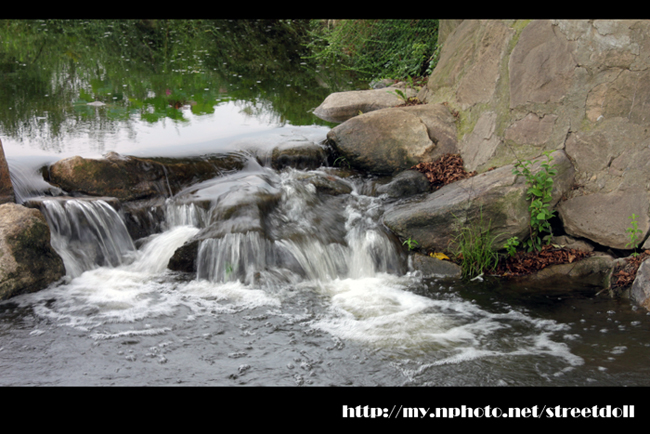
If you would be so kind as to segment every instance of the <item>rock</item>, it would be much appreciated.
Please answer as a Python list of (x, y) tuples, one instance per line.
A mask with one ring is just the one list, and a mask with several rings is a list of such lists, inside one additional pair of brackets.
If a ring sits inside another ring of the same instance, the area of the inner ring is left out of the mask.
[(229, 155), (204, 159), (148, 159), (121, 155), (111, 152), (100, 159), (88, 159), (77, 156), (58, 161), (49, 167), (48, 181), (66, 191), (96, 196), (112, 196), (124, 201), (149, 198), (156, 196), (169, 197), (191, 184), (214, 177), (228, 171), (237, 170), (243, 168), (243, 156)]
[(0, 142), (0, 204), (11, 202), (15, 202), (15, 197), (13, 185), (10, 176), (9, 168), (7, 163), (1, 141)]
[(635, 279), (630, 290), (630, 299), (638, 305), (650, 310), (650, 262), (646, 259), (638, 268)]
[(174, 271), (196, 272), (197, 268), (196, 260), (201, 242), (211, 239), (217, 239), (222, 238), (229, 234), (246, 234), (250, 232), (256, 232), (266, 236), (266, 225), (265, 220), (280, 199), (282, 191), (274, 186), (275, 180), (264, 172), (250, 173), (243, 171), (197, 184), (187, 189), (176, 197), (175, 201), (180, 204), (194, 204), (207, 210), (209, 218), (202, 229), (193, 237), (174, 252), (167, 266)]
[(339, 123), (344, 122), (353, 117), (380, 109), (398, 106), (405, 101), (394, 92), (397, 89), (404, 93), (407, 98), (415, 96), (417, 92), (411, 88), (399, 88), (391, 86), (386, 88), (367, 90), (340, 92), (332, 93), (315, 109), (313, 113), (320, 118), (326, 121)]
[(606, 194), (596, 193), (575, 197), (561, 203), (558, 208), (559, 214), (563, 222), (565, 231), (572, 236), (583, 237), (603, 245), (619, 249), (631, 249), (625, 245), (630, 241), (625, 229), (630, 226), (631, 220), (628, 218), (634, 214), (638, 217), (638, 226), (642, 233), (639, 239), (644, 240), (650, 228), (650, 218), (647, 211), (649, 205), (647, 192), (637, 190), (629, 192), (617, 191)]
[(611, 256), (604, 254), (599, 254), (571, 263), (551, 265), (531, 275), (509, 278), (523, 285), (530, 283), (543, 283), (546, 285), (560, 285), (570, 281), (573, 286), (591, 286), (603, 288), (610, 288), (612, 275), (614, 270), (615, 261)]
[(630, 215), (636, 213), (645, 240), (650, 230), (650, 141), (647, 133), (650, 121), (646, 108), (650, 100), (650, 20), (442, 20), (440, 24), (442, 45), (438, 64), (418, 98), (429, 104), (445, 103), (452, 110), (458, 112), (458, 148), (468, 170), (482, 172), (521, 160), (537, 158), (544, 152), (563, 149), (574, 164), (576, 188), (566, 193), (568, 201), (561, 203), (561, 217), (569, 233), (612, 248), (623, 248)]
[(581, 240), (577, 240), (569, 236), (563, 235), (561, 236), (553, 236), (551, 242), (554, 244), (556, 244), (568, 249), (574, 249), (583, 251), (590, 252), (594, 251), (594, 246), (588, 242)]
[(124, 223), (131, 238), (135, 241), (163, 231), (165, 222), (165, 199), (161, 197), (150, 198), (125, 202), (121, 203), (120, 210), (124, 218)]
[(327, 160), (328, 154), (325, 147), (311, 142), (297, 141), (293, 141), (280, 144), (273, 149), (271, 157), (271, 165), (275, 170), (280, 170), (286, 167), (291, 167), (297, 169), (315, 169), (322, 166)]
[[(384, 224), (397, 235), (404, 239), (412, 238), (418, 242), (422, 249), (438, 251), (448, 251), (450, 244), (458, 232), (458, 225), (465, 225), (478, 220), (482, 214), (483, 222), (489, 222), (492, 235), (496, 236), (494, 243), (499, 246), (512, 236), (518, 236), (521, 240), (528, 236), (530, 217), (526, 195), (527, 189), (525, 179), (512, 174), (513, 166), (509, 165), (446, 185), (418, 200), (398, 202), (384, 214)], [(552, 208), (573, 184), (573, 167), (563, 151), (559, 151), (552, 154), (558, 173), (554, 179), (553, 197)], [(531, 171), (536, 172), (544, 158), (536, 160)]]
[(50, 231), (45, 218), (39, 210), (11, 203), (0, 205), (0, 299), (5, 299), (22, 293), (33, 292), (43, 289), (66, 274), (62, 258), (55, 252), (50, 243)]
[(197, 266), (196, 262), (200, 240), (193, 240), (187, 242), (182, 246), (176, 250), (170, 259), (167, 266), (170, 270), (174, 271), (190, 273), (197, 273)]
[(400, 173), (396, 176), (388, 183), (377, 187), (376, 193), (380, 195), (385, 194), (389, 197), (394, 198), (403, 198), (427, 192), (430, 190), (430, 184), (425, 174), (415, 170), (407, 170)]
[(457, 153), (456, 127), (454, 118), (443, 104), (431, 104), (378, 110), (352, 118), (329, 131), (327, 136), (330, 144), (352, 167), (377, 175), (392, 175), (409, 168), (420, 162), (431, 162), (441, 155), (449, 153)]
[(325, 194), (337, 196), (336, 195), (348, 194), (352, 192), (352, 186), (339, 177), (330, 175), (325, 172), (316, 171), (313, 171), (296, 174), (296, 179), (303, 183), (313, 185), (317, 191)]
[(462, 270), (460, 266), (451, 262), (420, 254), (414, 254), (412, 257), (412, 269), (419, 271), (425, 276), (460, 278), (462, 275)]

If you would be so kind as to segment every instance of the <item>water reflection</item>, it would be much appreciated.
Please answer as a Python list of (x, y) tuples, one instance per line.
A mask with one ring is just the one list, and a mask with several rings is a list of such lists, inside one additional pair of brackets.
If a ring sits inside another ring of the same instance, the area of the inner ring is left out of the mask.
[(261, 128), (273, 128), (289, 125), (329, 125), (309, 113), (331, 92), (353, 87), (351, 79), (304, 62), (307, 21), (285, 20), (92, 20), (3, 20), (0, 26), (0, 99), (0, 134), (7, 156), (43, 154), (99, 154), (109, 151), (128, 152), (146, 143), (148, 147), (216, 138)]

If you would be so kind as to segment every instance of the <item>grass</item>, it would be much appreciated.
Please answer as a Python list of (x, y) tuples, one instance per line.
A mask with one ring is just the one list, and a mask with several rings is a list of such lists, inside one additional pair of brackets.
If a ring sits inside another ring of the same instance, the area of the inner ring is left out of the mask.
[(487, 271), (494, 269), (498, 263), (498, 254), (493, 247), (493, 243), (495, 238), (491, 233), (490, 229), (491, 221), (486, 225), (483, 220), (482, 210), (481, 212), (478, 221), (465, 226), (459, 223), (458, 233), (453, 242), (453, 253), (462, 270), (462, 274), (463, 278), (472, 278), (480, 275)]

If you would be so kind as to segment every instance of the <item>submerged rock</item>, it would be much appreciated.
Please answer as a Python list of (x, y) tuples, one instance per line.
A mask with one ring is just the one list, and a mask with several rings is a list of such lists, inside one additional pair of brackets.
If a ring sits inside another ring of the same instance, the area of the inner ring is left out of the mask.
[(45, 218), (38, 209), (28, 208), (17, 204), (7, 203), (0, 206), (0, 299), (5, 299), (22, 293), (33, 292), (43, 289), (60, 278), (66, 273), (63, 261), (50, 244), (50, 231)]

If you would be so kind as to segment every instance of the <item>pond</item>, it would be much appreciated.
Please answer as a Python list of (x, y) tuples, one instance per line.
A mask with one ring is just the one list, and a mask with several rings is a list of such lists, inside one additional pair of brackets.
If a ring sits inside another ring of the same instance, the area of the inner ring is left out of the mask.
[[(423, 276), (409, 268), (407, 253), (383, 229), (380, 217), (392, 200), (368, 194), (377, 180), (366, 177), (345, 177), (332, 168), (276, 171), (252, 159), (241, 172), (213, 179), (195, 188), (222, 199), (239, 189), (266, 189), (280, 197), (277, 206), (265, 217), (269, 238), (234, 232), (203, 246), (207, 270), (194, 276), (170, 271), (164, 266), (176, 249), (200, 230), (202, 217), (173, 198), (169, 199), (162, 231), (144, 240), (129, 240), (120, 264), (89, 266), (42, 291), (0, 302), (0, 386), (242, 386), (650, 386), (650, 315), (625, 300), (598, 295), (595, 287), (516, 288), (498, 280), (463, 282)], [(93, 30), (93, 38), (83, 39), (78, 28), (63, 33), (64, 25), (41, 21), (20, 52), (4, 39), (0, 88), (0, 136), (20, 198), (57, 193), (36, 172), (41, 166), (75, 154), (93, 158), (111, 150), (125, 155), (183, 157), (235, 151), (242, 145), (272, 146), (287, 139), (321, 143), (332, 126), (310, 113), (330, 92), (363, 88), (343, 71), (315, 67), (303, 58), (287, 24), (226, 22), (210, 25), (214, 32), (200, 38), (182, 24), (140, 23), (140, 34), (124, 24)], [(349, 189), (349, 193), (332, 197), (305, 186), (304, 177), (325, 175)], [(215, 48), (215, 40), (233, 39), (229, 47)], [(105, 37), (111, 44), (85, 45)], [(60, 250), (72, 249), (63, 238)], [(115, 228), (109, 237), (123, 237)]]

